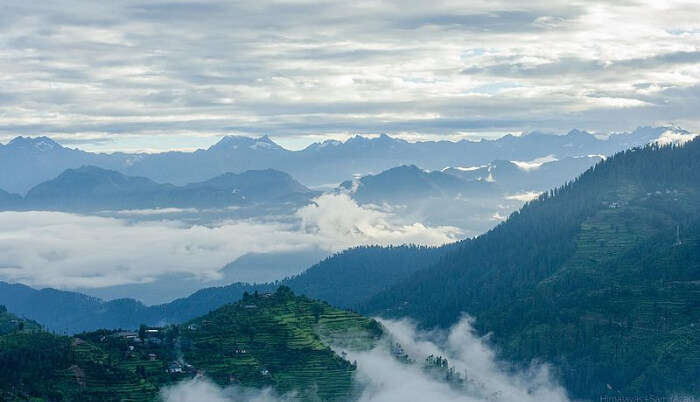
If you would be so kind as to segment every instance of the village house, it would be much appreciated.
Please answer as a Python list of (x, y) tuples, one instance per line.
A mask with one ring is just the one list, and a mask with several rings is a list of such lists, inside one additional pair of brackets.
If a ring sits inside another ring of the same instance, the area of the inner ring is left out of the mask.
[(167, 371), (172, 374), (175, 373), (183, 373), (183, 368), (181, 363), (177, 361), (172, 361), (168, 366), (168, 367)]
[(112, 335), (111, 337), (115, 338), (119, 338), (127, 340), (134, 340), (138, 338), (138, 333), (130, 331), (121, 331)]

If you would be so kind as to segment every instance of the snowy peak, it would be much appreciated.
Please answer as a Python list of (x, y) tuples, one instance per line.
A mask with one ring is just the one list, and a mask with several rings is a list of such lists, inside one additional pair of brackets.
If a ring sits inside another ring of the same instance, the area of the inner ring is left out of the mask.
[(45, 152), (62, 148), (62, 146), (46, 136), (34, 137), (35, 138), (19, 136), (13, 139), (6, 145), (9, 149), (22, 150), (29, 150), (41, 152)]
[(283, 150), (283, 148), (273, 141), (267, 135), (257, 138), (230, 135), (225, 137), (209, 148), (209, 150), (222, 151), (241, 150), (239, 151), (252, 150)]
[(316, 142), (309, 145), (306, 149), (307, 150), (318, 151), (322, 150), (326, 148), (335, 147), (337, 147), (343, 144), (341, 141), (335, 140), (326, 140), (320, 143)]
[(253, 144), (248, 147), (251, 149), (280, 150), (284, 149), (273, 141), (266, 134), (264, 136), (257, 138)]
[(649, 142), (655, 143), (662, 146), (671, 145), (682, 145), (696, 138), (698, 135), (676, 127), (664, 127), (664, 131), (658, 135), (658, 137)]
[(577, 129), (573, 129), (567, 133), (567, 136), (574, 137), (592, 137), (594, 136), (590, 133), (589, 132)]
[(355, 145), (359, 144), (366, 145), (378, 144), (385, 145), (390, 145), (398, 143), (403, 141), (399, 139), (390, 136), (383, 132), (380, 136), (376, 137), (365, 137), (360, 135), (356, 135), (348, 139), (345, 143), (347, 145)]

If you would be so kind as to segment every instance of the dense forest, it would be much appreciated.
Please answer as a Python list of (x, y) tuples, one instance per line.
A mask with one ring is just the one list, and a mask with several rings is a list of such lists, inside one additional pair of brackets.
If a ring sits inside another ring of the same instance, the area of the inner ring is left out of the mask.
[(505, 222), (479, 238), (462, 242), (456, 251), (447, 254), (436, 264), (420, 271), (372, 299), (360, 311), (396, 317), (410, 315), (426, 327), (452, 325), (464, 312), (476, 317), (476, 325), (482, 333), (490, 333), (503, 358), (525, 364), (535, 359), (553, 362), (573, 396), (590, 398), (605, 394), (623, 394), (638, 393), (660, 395), (675, 392), (700, 393), (700, 233), (700, 139), (681, 146), (649, 146), (620, 153), (595, 166), (574, 181), (544, 194), (515, 213)]

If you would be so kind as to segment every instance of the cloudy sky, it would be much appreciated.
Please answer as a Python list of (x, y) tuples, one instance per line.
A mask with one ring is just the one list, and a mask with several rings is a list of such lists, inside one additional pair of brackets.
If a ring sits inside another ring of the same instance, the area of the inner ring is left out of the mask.
[(7, 0), (0, 7), (0, 143), (16, 135), (50, 135), (66, 143), (96, 150), (135, 150), (188, 149), (208, 145), (223, 134), (269, 135), (292, 149), (322, 138), (343, 138), (352, 133), (390, 133), (411, 139), (476, 137), (534, 130), (566, 131), (574, 127), (600, 131), (631, 129), (639, 125), (674, 123), (691, 130), (700, 130), (700, 120), (695, 112), (700, 108), (700, 9), (696, 0), (534, 1), (375, 1), (243, 0), (231, 2), (197, 1), (130, 1), (90, 2), (69, 0), (25, 1)]

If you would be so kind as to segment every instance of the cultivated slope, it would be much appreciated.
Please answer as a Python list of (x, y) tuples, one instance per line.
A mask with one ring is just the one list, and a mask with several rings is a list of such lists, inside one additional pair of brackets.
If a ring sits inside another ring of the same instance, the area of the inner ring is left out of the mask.
[(620, 153), (589, 170), (574, 182), (545, 194), (510, 217), (507, 221), (479, 238), (462, 242), (456, 252), (448, 254), (437, 264), (414, 275), (375, 297), (362, 311), (394, 316), (411, 316), (426, 326), (449, 326), (465, 312), (476, 317), (479, 330), (492, 333), (505, 358), (523, 362), (536, 358), (552, 362), (560, 369), (568, 389), (576, 396), (594, 397), (612, 389), (616, 392), (657, 394), (675, 391), (700, 394), (700, 345), (700, 311), (697, 307), (700, 293), (700, 246), (697, 235), (700, 216), (700, 139), (680, 147), (648, 147)]

